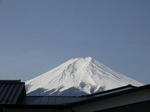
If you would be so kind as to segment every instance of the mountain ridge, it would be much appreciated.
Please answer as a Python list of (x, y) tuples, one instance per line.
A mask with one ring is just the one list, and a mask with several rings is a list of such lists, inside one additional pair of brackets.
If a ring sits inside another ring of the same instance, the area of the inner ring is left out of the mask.
[(55, 68), (45, 73), (26, 82), (26, 90), (28, 95), (41, 95), (39, 96), (45, 95), (47, 96), (50, 95), (58, 96), (56, 95), (65, 96), (78, 96), (87, 94), (91, 94), (97, 92), (103, 91), (131, 84), (135, 86), (140, 86), (143, 84), (123, 75), (113, 71), (113, 70), (91, 57), (87, 57), (83, 58), (81, 57), (79, 58), (73, 58), (69, 60)]

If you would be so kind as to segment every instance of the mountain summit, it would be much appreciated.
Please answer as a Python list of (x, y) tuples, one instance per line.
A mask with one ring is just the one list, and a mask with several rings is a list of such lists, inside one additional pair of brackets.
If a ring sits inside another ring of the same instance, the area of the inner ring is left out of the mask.
[(115, 72), (101, 63), (90, 57), (87, 57), (83, 58), (75, 58), (71, 59), (57, 67), (35, 78), (28, 81), (26, 81), (26, 90), (28, 95), (35, 95), (46, 96), (50, 95), (71, 96), (78, 96), (87, 94), (91, 94), (97, 92), (99, 92), (115, 88), (123, 86), (130, 84), (135, 86), (139, 86), (143, 85), (143, 84), (134, 80), (130, 78)]

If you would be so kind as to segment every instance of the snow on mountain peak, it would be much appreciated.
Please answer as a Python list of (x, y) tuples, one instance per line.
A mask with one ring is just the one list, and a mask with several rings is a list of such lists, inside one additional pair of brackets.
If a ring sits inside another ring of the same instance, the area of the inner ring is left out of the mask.
[(101, 63), (100, 63), (91, 57), (87, 57), (83, 58), (81, 57), (79, 58), (73, 58), (64, 63), (57, 67), (35, 78), (28, 81), (26, 81), (26, 90), (28, 95), (55, 95), (74, 96), (78, 96), (86, 94), (90, 94), (106, 90), (123, 86), (130, 84), (134, 85), (135, 86), (139, 86), (143, 85), (143, 84), (125, 76), (115, 72)]

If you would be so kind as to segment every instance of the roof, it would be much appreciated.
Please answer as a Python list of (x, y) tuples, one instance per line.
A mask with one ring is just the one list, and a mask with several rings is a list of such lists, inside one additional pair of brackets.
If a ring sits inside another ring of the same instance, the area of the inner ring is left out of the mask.
[(132, 90), (130, 89), (137, 88), (131, 85), (126, 85), (128, 86), (125, 86), (109, 90), (101, 92), (88, 95), (78, 96), (26, 96), (23, 100), (22, 104), (25, 105), (64, 105), (75, 104), (81, 102), (85, 102), (94, 99), (96, 96), (96, 98), (98, 97), (102, 97), (107, 95), (107, 96), (112, 94), (127, 90)]
[[(83, 103), (87, 103), (95, 101), (99, 101), (100, 100), (109, 98), (121, 95), (135, 92), (140, 91), (146, 89), (150, 89), (150, 84), (146, 84), (148, 85), (144, 85), (139, 87), (135, 87), (131, 85), (128, 85), (123, 87), (117, 88), (110, 90), (94, 94), (89, 95), (89, 97), (92, 97), (86, 100), (81, 101), (69, 104), (69, 106), (78, 105), (82, 104)], [(131, 86), (131, 89), (130, 87)]]
[(83, 103), (87, 103), (100, 100), (109, 98), (117, 96), (124, 94), (132, 93), (133, 92), (140, 91), (144, 89), (150, 89), (150, 85), (146, 85), (139, 87), (135, 87), (131, 85), (126, 85), (128, 86), (125, 86), (113, 89), (106, 91), (93, 94), (89, 95), (79, 96), (26, 96), (23, 101), (22, 104), (22, 105), (27, 106), (46, 106), (44, 107), (51, 106), (70, 106), (79, 105)]
[(84, 97), (70, 96), (26, 96), (23, 100), (22, 104), (25, 105), (63, 105), (72, 103), (79, 102), (85, 100), (86, 100), (90, 97)]
[[(55, 107), (62, 106), (60, 107), (68, 106), (81, 105), (79, 104), (87, 103), (95, 101), (100, 101), (98, 100), (110, 98), (116, 96), (123, 95), (121, 94), (126, 94), (134, 92), (139, 91), (146, 89), (150, 89), (150, 83), (149, 85), (145, 85), (140, 87), (135, 87), (131, 85), (129, 85), (122, 87), (113, 89), (106, 91), (93, 94), (89, 95), (79, 96), (25, 96), (21, 102), (19, 103), (17, 103), (18, 100), (21, 94), (21, 92), (24, 92), (25, 95), (25, 86), (23, 82), (16, 80), (12, 81), (0, 81), (0, 105), (2, 104), (7, 105), (15, 104), (19, 106), (28, 106), (43, 107), (47, 107), (49, 108), (50, 106)], [(16, 105), (12, 105), (14, 106)]]
[(25, 95), (25, 87), (24, 83), (19, 80), (0, 80), (0, 104), (16, 104), (19, 99), (22, 92), (24, 92)]

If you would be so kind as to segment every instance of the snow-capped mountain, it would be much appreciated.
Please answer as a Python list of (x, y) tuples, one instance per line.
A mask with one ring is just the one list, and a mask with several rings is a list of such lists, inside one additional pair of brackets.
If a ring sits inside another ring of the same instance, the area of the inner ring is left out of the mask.
[(143, 85), (143, 84), (123, 75), (115, 72), (101, 63), (90, 57), (86, 57), (84, 58), (75, 58), (71, 59), (57, 67), (35, 78), (28, 81), (26, 81), (26, 90), (28, 95), (38, 95), (43, 96), (54, 95), (73, 96), (78, 96), (87, 94), (91, 94), (97, 92), (103, 91), (131, 84), (135, 86), (139, 86)]

